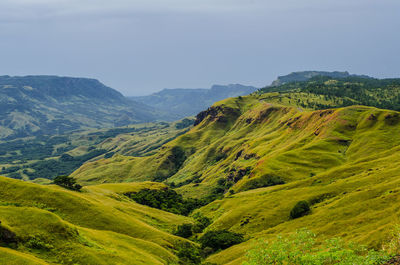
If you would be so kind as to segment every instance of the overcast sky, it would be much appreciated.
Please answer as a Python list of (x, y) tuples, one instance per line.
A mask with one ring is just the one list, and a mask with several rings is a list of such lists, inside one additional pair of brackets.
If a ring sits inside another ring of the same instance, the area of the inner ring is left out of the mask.
[(400, 0), (394, 0), (93, 0), (0, 0), (0, 75), (24, 75), (45, 74), (96, 78), (126, 95), (144, 95), (166, 88), (206, 88), (214, 84), (241, 83), (260, 87), (268, 84), (277, 76), (300, 70), (345, 70), (358, 74), (366, 74), (378, 77), (400, 77)]

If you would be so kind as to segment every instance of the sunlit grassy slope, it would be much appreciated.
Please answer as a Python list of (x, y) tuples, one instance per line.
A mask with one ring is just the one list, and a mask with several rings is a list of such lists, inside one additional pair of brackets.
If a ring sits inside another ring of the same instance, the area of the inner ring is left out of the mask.
[[(217, 200), (199, 210), (214, 221), (208, 230), (225, 229), (245, 234), (249, 238), (269, 237), (279, 233), (292, 232), (301, 227), (307, 227), (324, 236), (339, 236), (378, 248), (388, 237), (388, 232), (397, 221), (400, 205), (400, 152), (400, 114), (395, 111), (378, 109), (373, 107), (355, 106), (333, 109), (317, 110), (300, 107), (297, 103), (306, 99), (310, 102), (323, 102), (325, 106), (330, 104), (334, 107), (341, 99), (331, 100), (315, 94), (294, 92), (289, 94), (272, 93), (260, 94), (221, 101), (198, 117), (197, 125), (187, 133), (166, 144), (153, 156), (142, 158), (119, 156), (86, 164), (72, 174), (84, 184), (110, 182), (138, 181), (155, 179), (178, 185), (177, 191), (189, 197), (203, 197), (213, 192), (214, 188), (224, 183), (225, 194), (223, 200)], [(209, 257), (209, 261), (219, 264), (240, 264), (246, 250), (252, 245), (251, 240)], [(289, 217), (290, 209), (300, 200), (308, 200), (312, 205), (312, 214), (292, 221)], [(283, 180), (286, 184), (263, 188), (271, 178)]]
[[(74, 264), (164, 264), (178, 260), (173, 249), (184, 240), (168, 233), (178, 224), (191, 222), (191, 219), (137, 204), (127, 199), (122, 193), (139, 190), (143, 188), (158, 189), (165, 187), (162, 183), (119, 184), (101, 185), (84, 188), (82, 192), (68, 191), (56, 186), (43, 186), (0, 177), (0, 215), (1, 225), (14, 233), (18, 240), (18, 246), (12, 245), (8, 248), (0, 248), (0, 260), (8, 257), (17, 264), (46, 264), (45, 261), (51, 263)], [(17, 248), (12, 251), (11, 247)]]

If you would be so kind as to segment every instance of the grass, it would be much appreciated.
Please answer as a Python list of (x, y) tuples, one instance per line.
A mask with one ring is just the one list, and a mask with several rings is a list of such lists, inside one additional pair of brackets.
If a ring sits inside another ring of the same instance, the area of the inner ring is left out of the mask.
[[(355, 106), (323, 110), (313, 110), (296, 106), (296, 97), (305, 98), (305, 93), (290, 93), (290, 100), (277, 93), (263, 94), (225, 100), (213, 105), (220, 110), (214, 115), (210, 115), (187, 133), (164, 145), (155, 155), (144, 158), (118, 156), (111, 159), (86, 164), (72, 175), (87, 184), (99, 182), (140, 181), (152, 179), (171, 156), (170, 150), (178, 145), (187, 154), (184, 163), (176, 172), (166, 166), (167, 183), (190, 183), (175, 189), (185, 196), (201, 198), (210, 194), (220, 178), (232, 183), (231, 192), (227, 192), (221, 200), (217, 200), (197, 211), (214, 220), (208, 230), (226, 229), (245, 234), (247, 239), (271, 237), (277, 234), (293, 232), (300, 228), (307, 227), (323, 237), (341, 236), (345, 239), (366, 244), (370, 247), (379, 248), (388, 240), (393, 224), (398, 221), (400, 183), (398, 179), (399, 173), (400, 122), (396, 111), (378, 109), (373, 107)], [(211, 256), (208, 261), (220, 264), (241, 264), (245, 253), (251, 244), (251, 240)], [(301, 200), (311, 201), (311, 214), (294, 220), (290, 219), (290, 212), (294, 205)], [(262, 179), (268, 176), (277, 176), (287, 184), (261, 188), (255, 185), (257, 179)], [(190, 182), (191, 178), (200, 181)]]
[(15, 233), (19, 240), (18, 251), (36, 256), (45, 261), (68, 264), (162, 264), (177, 261), (174, 251), (176, 245), (186, 240), (169, 234), (177, 224), (190, 223), (191, 219), (137, 204), (120, 194), (127, 191), (136, 191), (142, 188), (161, 188), (163, 184), (155, 183), (101, 185), (84, 188), (83, 192), (68, 191), (56, 186), (43, 186), (0, 177), (0, 213), (2, 224)]

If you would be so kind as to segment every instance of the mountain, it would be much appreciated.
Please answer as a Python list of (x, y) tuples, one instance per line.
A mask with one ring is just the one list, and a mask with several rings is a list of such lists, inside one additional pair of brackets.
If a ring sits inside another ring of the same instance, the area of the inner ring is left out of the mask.
[(151, 108), (142, 104), (129, 100), (115, 90), (106, 86), (94, 79), (51, 76), (28, 76), (20, 77), (0, 76), (0, 138), (8, 139), (33, 135), (52, 134), (62, 134), (79, 129), (113, 127), (148, 121), (156, 119)]
[(325, 71), (301, 71), (299, 72), (293, 72), (287, 75), (283, 76), (279, 76), (276, 80), (272, 82), (271, 86), (279, 86), (288, 83), (293, 82), (297, 82), (306, 81), (314, 77), (319, 76), (324, 76), (334, 78), (358, 77), (365, 78), (370, 78), (369, 76), (363, 75), (358, 75), (350, 74), (346, 71), (342, 72), (338, 71), (329, 72)]
[(216, 102), (226, 98), (246, 95), (258, 90), (254, 87), (237, 84), (224, 85), (215, 85), (210, 88), (212, 89), (166, 89), (148, 96), (135, 97), (131, 97), (132, 100), (148, 105), (168, 114), (172, 120), (182, 119), (182, 118), (195, 115), (199, 112), (207, 108)]
[[(358, 78), (345, 80), (328, 78), (321, 80), (310, 80), (288, 90), (273, 92), (260, 91), (251, 95), (223, 100), (197, 115), (195, 125), (190, 131), (167, 143), (154, 155), (146, 157), (129, 157), (118, 155), (111, 158), (87, 163), (71, 175), (84, 185), (108, 182), (134, 182), (150, 180), (163, 182), (187, 198), (197, 198), (206, 204), (191, 215), (200, 214), (209, 218), (212, 224), (204, 231), (217, 231), (226, 230), (244, 235), (247, 241), (211, 255), (205, 260), (217, 264), (242, 264), (247, 251), (260, 239), (270, 239), (278, 235), (286, 235), (304, 227), (311, 229), (323, 238), (338, 237), (378, 249), (390, 240), (394, 222), (397, 218), (400, 199), (398, 191), (400, 168), (400, 112), (357, 105), (365, 99), (376, 106), (386, 101), (392, 109), (399, 103), (400, 79), (374, 80)], [(309, 205), (310, 209), (304, 216), (293, 218), (291, 213), (299, 201)]]
[[(400, 100), (400, 79), (374, 79), (358, 77), (335, 78), (323, 76), (316, 76), (306, 81), (289, 83), (273, 88), (267, 87), (249, 95), (225, 99), (198, 113), (193, 127), (188, 119), (173, 128), (166, 128), (164, 122), (156, 125), (81, 134), (96, 148), (106, 149), (114, 154), (86, 162), (68, 177), (84, 186), (81, 190), (68, 190), (68, 186), (41, 185), (0, 177), (0, 262), (13, 260), (15, 264), (113, 264), (220, 264), (240, 265), (250, 257), (257, 257), (265, 261), (267, 253), (285, 253), (289, 249), (290, 255), (298, 255), (296, 249), (303, 241), (305, 247), (327, 241), (331, 245), (322, 247), (322, 256), (333, 258), (330, 251), (336, 251), (340, 262), (355, 254), (364, 256), (368, 263), (353, 258), (349, 264), (396, 264), (384, 262), (390, 258), (385, 252), (400, 254), (399, 234), (397, 228), (400, 203), (400, 114), (397, 110)], [(76, 147), (67, 151), (69, 145), (55, 141), (53, 147), (64, 148), (68, 155), (60, 155), (61, 162), (90, 149)], [(292, 242), (293, 233), (302, 236)], [(362, 245), (369, 249), (386, 251), (366, 251)], [(103, 134), (111, 136), (103, 141)], [(320, 260), (310, 264), (323, 264)], [(340, 264), (332, 261), (324, 264)]]

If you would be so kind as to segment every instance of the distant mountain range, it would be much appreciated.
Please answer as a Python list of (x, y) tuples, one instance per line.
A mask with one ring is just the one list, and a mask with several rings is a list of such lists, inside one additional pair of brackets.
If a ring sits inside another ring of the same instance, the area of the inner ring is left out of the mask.
[(60, 134), (79, 129), (113, 127), (154, 120), (156, 119), (150, 107), (127, 99), (122, 94), (111, 88), (104, 85), (97, 80), (93, 79), (50, 76), (28, 76), (20, 77), (0, 76), (0, 138), (12, 138), (44, 134)]
[(293, 72), (287, 75), (281, 76), (279, 76), (276, 80), (272, 82), (271, 86), (278, 86), (292, 82), (295, 82), (306, 81), (314, 77), (319, 76), (327, 76), (333, 78), (344, 78), (351, 77), (370, 78), (372, 78), (366, 75), (360, 75), (350, 74), (346, 71), (342, 72), (338, 71), (329, 72), (325, 71), (301, 71), (297, 72)]
[(135, 97), (130, 97), (130, 99), (148, 105), (168, 114), (172, 120), (180, 119), (188, 116), (192, 116), (209, 107), (216, 102), (226, 98), (247, 95), (257, 90), (255, 87), (238, 84), (231, 84), (229, 85), (214, 85), (209, 89), (186, 89), (182, 88), (172, 89), (164, 89), (161, 91), (147, 96)]
[(72, 131), (96, 128), (108, 128), (122, 126), (137, 123), (156, 121), (172, 121), (188, 116), (192, 116), (212, 105), (215, 102), (230, 97), (249, 94), (257, 89), (253, 87), (240, 85), (214, 86), (210, 89), (167, 89), (149, 96), (128, 98), (111, 88), (94, 79), (51, 76), (26, 76), (20, 77), (0, 76), (0, 139), (11, 139), (29, 136), (64, 134)]

